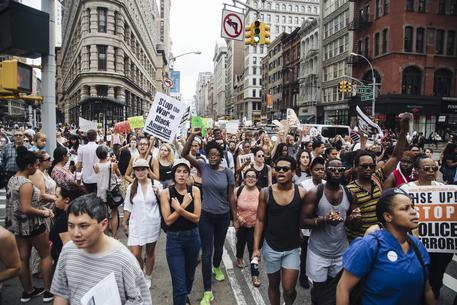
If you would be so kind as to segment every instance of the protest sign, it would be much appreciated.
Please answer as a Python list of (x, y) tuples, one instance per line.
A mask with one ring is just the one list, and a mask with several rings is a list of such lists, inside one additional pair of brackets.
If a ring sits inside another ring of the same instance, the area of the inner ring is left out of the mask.
[(143, 116), (137, 116), (135, 117), (130, 117), (128, 118), (128, 122), (129, 122), (132, 129), (141, 128), (145, 127), (144, 126), (144, 120)]
[(119, 133), (127, 134), (128, 133), (131, 131), (131, 127), (129, 121), (124, 121), (116, 123), (114, 127), (116, 132)]
[(115, 277), (114, 272), (111, 272), (108, 276), (103, 279), (88, 291), (81, 297), (81, 305), (120, 305), (122, 304), (117, 283)]
[(162, 93), (158, 92), (156, 94), (145, 123), (144, 132), (151, 134), (163, 141), (170, 143), (173, 141), (176, 134), (183, 115), (184, 115), (189, 106), (185, 103), (172, 98)]
[(197, 116), (193, 116), (191, 119), (191, 127), (194, 128), (199, 128), (201, 129), (201, 133), (204, 137), (207, 135), (205, 119), (201, 117)]
[(239, 121), (237, 120), (233, 121), (230, 121), (225, 123), (226, 133), (229, 134), (237, 134), (239, 127)]
[(363, 112), (358, 105), (356, 108), (357, 114), (357, 118), (358, 128), (363, 132), (368, 135), (375, 135), (382, 132), (381, 128), (375, 123), (367, 116), (363, 113)]
[(406, 191), (411, 197), (419, 216), (419, 225), (418, 230), (419, 234), (419, 238), (429, 252), (448, 253), (457, 253), (457, 185), (442, 185), (420, 186), (405, 186), (401, 188)]
[(254, 157), (253, 153), (249, 153), (251, 154), (240, 155), (239, 158), (241, 166), (242, 165), (247, 162), (249, 161), (252, 162), (254, 161)]
[(97, 122), (93, 122), (85, 119), (81, 117), (79, 117), (79, 130), (85, 132), (86, 132), (91, 129), (96, 130), (97, 130)]
[(190, 120), (189, 122), (190, 116), (190, 106), (189, 106), (183, 116), (179, 125), (179, 130), (177, 136), (176, 134), (177, 140), (179, 140), (185, 136), (187, 135), (187, 130), (189, 129), (190, 125)]
[(296, 114), (294, 110), (290, 108), (287, 108), (287, 120), (290, 127), (295, 127), (299, 128), (300, 127), (300, 123)]

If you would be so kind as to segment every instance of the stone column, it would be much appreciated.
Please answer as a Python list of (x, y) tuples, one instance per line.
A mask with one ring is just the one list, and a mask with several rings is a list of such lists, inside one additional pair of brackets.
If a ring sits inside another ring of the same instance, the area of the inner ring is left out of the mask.
[(90, 68), (89, 65), (89, 57), (90, 55), (88, 51), (87, 46), (83, 46), (82, 49), (82, 72), (88, 72)]
[(112, 34), (114, 35), (115, 29), (115, 23), (114, 14), (114, 10), (108, 8), (107, 13), (107, 33)]
[(90, 96), (93, 97), (97, 96), (97, 91), (95, 86), (90, 86)]
[(90, 18), (88, 15), (87, 10), (86, 8), (82, 14), (82, 20), (81, 24), (82, 36), (84, 36), (88, 34), (90, 29)]
[(119, 11), (117, 15), (118, 20), (117, 21), (117, 28), (116, 30), (117, 34), (121, 40), (124, 40), (124, 34), (125, 36), (124, 29), (124, 18), (121, 12)]
[(108, 46), (107, 47), (107, 71), (109, 72), (113, 72), (115, 71), (114, 60), (115, 62), (114, 58), (115, 54), (114, 53), (114, 47), (110, 45)]
[(90, 48), (90, 65), (89, 69), (93, 71), (98, 69), (98, 61), (97, 50), (96, 45), (91, 45)]
[(123, 74), (124, 74), (124, 52), (122, 48), (120, 46), (117, 50), (116, 59), (116, 67), (115, 67), (117, 72)]
[(81, 100), (83, 100), (88, 97), (90, 92), (89, 91), (89, 86), (85, 85), (83, 85), (81, 91)]
[(97, 8), (93, 7), (92, 7), (90, 11), (90, 22), (89, 26), (90, 30), (91, 33), (95, 33), (98, 32), (98, 27), (97, 20), (98, 22), (97, 13)]
[(108, 86), (108, 97), (115, 99), (114, 98), (115, 88), (112, 86)]

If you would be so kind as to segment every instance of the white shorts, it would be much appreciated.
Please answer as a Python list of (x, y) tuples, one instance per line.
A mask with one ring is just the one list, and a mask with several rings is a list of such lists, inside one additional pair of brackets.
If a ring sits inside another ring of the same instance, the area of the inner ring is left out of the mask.
[(306, 271), (308, 278), (315, 282), (323, 282), (327, 281), (328, 277), (335, 278), (342, 268), (342, 261), (343, 257), (341, 256), (337, 258), (325, 258), (314, 253), (308, 248), (307, 254), (306, 267)]

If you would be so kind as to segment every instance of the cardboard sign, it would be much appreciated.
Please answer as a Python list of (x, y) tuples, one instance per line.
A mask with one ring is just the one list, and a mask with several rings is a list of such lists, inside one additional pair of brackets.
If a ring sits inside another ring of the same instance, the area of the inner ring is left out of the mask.
[(237, 120), (235, 121), (230, 121), (225, 124), (226, 132), (228, 134), (237, 134), (239, 127), (239, 121)]
[(143, 116), (135, 116), (137, 117), (132, 117), (128, 118), (128, 122), (129, 122), (132, 129), (141, 128), (145, 127), (144, 126), (144, 120)]
[(294, 110), (290, 108), (287, 108), (287, 120), (290, 127), (295, 127), (299, 128), (300, 127), (300, 123), (296, 114)]
[(177, 133), (180, 122), (188, 107), (185, 103), (172, 98), (162, 93), (158, 92), (155, 96), (154, 101), (151, 106), (148, 117), (147, 117), (143, 131), (147, 133), (151, 134), (165, 142), (171, 143)]
[(202, 136), (205, 137), (207, 134), (205, 118), (197, 116), (193, 116), (191, 119), (191, 127), (194, 128), (200, 128)]
[(117, 133), (127, 134), (128, 133), (131, 131), (131, 126), (129, 122), (130, 121), (123, 121), (115, 124), (114, 128)]
[(419, 225), (418, 230), (419, 234), (419, 238), (429, 252), (446, 253), (457, 253), (457, 185), (421, 186), (405, 186), (400, 187), (408, 193), (409, 193), (415, 206), (418, 211), (419, 217)]
[(240, 155), (239, 158), (241, 166), (242, 165), (247, 162), (250, 161), (250, 162), (254, 162), (254, 157), (253, 153), (249, 153), (251, 154)]
[(97, 127), (97, 122), (93, 122), (85, 119), (81, 117), (79, 117), (79, 130), (85, 132), (86, 132), (91, 129), (95, 130), (99, 129)]
[(367, 116), (363, 113), (363, 112), (358, 105), (356, 108), (357, 113), (357, 117), (358, 127), (361, 131), (368, 135), (375, 135), (382, 132), (381, 128), (375, 123)]

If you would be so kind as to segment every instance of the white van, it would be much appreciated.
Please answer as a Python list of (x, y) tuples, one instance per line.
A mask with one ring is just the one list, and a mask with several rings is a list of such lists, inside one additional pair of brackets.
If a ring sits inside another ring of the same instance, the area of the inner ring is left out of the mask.
[(305, 124), (303, 125), (312, 128), (312, 127), (316, 128), (320, 135), (323, 141), (327, 143), (330, 138), (334, 138), (336, 135), (340, 135), (343, 137), (347, 135), (350, 135), (351, 128), (349, 126), (345, 125), (335, 125), (313, 124)]

